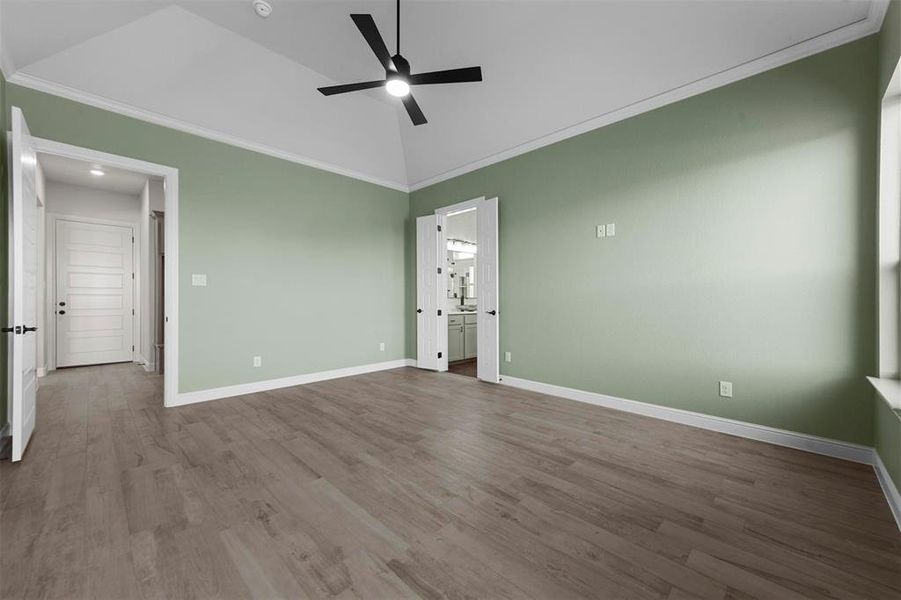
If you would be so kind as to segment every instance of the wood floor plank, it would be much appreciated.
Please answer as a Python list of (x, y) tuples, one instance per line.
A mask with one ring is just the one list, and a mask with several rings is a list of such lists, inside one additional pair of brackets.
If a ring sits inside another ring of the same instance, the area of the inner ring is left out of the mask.
[(870, 467), (448, 374), (398, 369), (170, 409), (162, 408), (162, 378), (130, 364), (59, 370), (40, 381), (37, 429), (22, 463), (0, 463), (0, 597), (89, 599), (276, 598), (392, 599), (396, 598), (685, 599), (731, 600), (799, 598), (841, 600), (901, 600), (901, 538)]

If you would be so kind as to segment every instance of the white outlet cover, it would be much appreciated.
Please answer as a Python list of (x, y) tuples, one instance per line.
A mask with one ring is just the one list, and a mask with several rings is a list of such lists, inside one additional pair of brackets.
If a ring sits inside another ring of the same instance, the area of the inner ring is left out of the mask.
[(207, 286), (207, 274), (192, 274), (192, 286), (204, 287)]
[(732, 382), (726, 381), (719, 381), (719, 393), (721, 397), (729, 398), (733, 397), (733, 386)]
[(505, 352), (505, 362), (512, 362), (512, 353), (508, 351), (509, 352)]
[(607, 237), (614, 237), (615, 235), (615, 223), (610, 223), (606, 225), (606, 233)]
[(604, 225), (598, 225), (596, 229), (596, 234), (597, 238), (602, 238), (606, 236), (606, 229)]
[(379, 350), (383, 352), (385, 351), (385, 344), (384, 342), (379, 344)]
[(262, 360), (261, 356), (254, 356), (253, 359), (253, 366), (256, 367), (261, 367), (262, 361)]

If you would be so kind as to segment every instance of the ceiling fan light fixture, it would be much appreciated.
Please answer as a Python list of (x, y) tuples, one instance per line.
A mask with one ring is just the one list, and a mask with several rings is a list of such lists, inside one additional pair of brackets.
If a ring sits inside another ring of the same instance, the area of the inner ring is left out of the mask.
[(395, 77), (387, 80), (385, 86), (388, 93), (396, 97), (402, 97), (407, 96), (410, 92), (410, 87), (408, 82), (404, 79), (400, 77)]

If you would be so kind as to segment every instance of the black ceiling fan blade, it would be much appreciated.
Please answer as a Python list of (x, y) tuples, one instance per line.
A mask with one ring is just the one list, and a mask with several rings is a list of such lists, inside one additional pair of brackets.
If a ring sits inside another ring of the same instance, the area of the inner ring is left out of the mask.
[(469, 82), (477, 82), (482, 81), (481, 67), (469, 67), (463, 68), (429, 72), (416, 74), (410, 76), (410, 85), (442, 84)]
[(376, 81), (362, 82), (358, 83), (337, 85), (317, 88), (322, 94), (327, 96), (375, 88), (385, 85), (385, 80), (378, 80)]
[(351, 14), (350, 16), (382, 65), (386, 70), (395, 70), (388, 50), (382, 37), (378, 30), (373, 18), (370, 14)]
[(412, 94), (408, 94), (401, 99), (414, 125), (419, 125), (427, 123), (427, 120), (424, 115), (418, 104), (413, 97)]

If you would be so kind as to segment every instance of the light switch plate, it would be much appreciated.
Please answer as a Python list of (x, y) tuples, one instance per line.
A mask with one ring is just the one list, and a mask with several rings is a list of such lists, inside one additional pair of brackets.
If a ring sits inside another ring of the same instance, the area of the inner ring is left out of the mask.
[(615, 223), (610, 223), (606, 225), (606, 233), (607, 237), (614, 237), (615, 235)]
[(253, 366), (256, 367), (261, 367), (262, 363), (262, 359), (261, 356), (254, 356), (253, 359)]
[(727, 398), (733, 398), (733, 386), (732, 382), (726, 381), (719, 381), (719, 396)]
[(386, 347), (384, 342), (383, 342), (379, 344), (379, 351), (380, 351), (384, 352)]
[(508, 351), (509, 352), (505, 352), (505, 362), (512, 362), (512, 353)]
[(192, 274), (192, 286), (204, 287), (207, 286), (207, 274)]
[(602, 238), (606, 236), (606, 229), (604, 225), (598, 225), (596, 229), (596, 234), (597, 238)]

